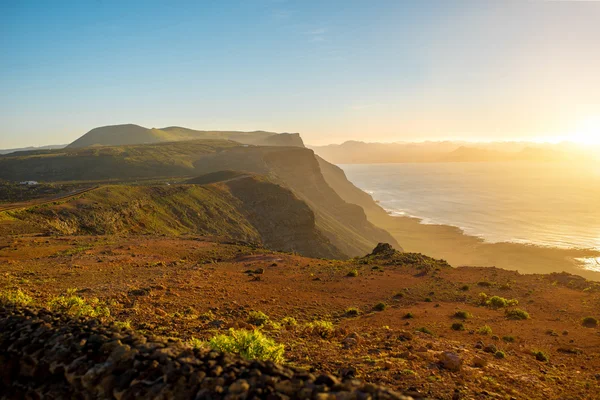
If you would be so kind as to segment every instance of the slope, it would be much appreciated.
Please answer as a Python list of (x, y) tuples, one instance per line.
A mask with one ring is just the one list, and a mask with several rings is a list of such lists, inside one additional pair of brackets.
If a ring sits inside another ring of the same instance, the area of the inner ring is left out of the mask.
[(68, 200), (6, 213), (8, 218), (0, 225), (0, 232), (8, 233), (15, 224), (29, 225), (31, 231), (46, 232), (64, 235), (150, 234), (176, 236), (188, 234), (222, 237), (231, 240), (263, 245), (270, 249), (282, 251), (294, 251), (304, 255), (335, 258), (344, 256), (316, 229), (314, 215), (310, 208), (290, 191), (261, 177), (245, 175), (235, 180), (205, 185), (139, 186), (117, 185), (105, 186)]

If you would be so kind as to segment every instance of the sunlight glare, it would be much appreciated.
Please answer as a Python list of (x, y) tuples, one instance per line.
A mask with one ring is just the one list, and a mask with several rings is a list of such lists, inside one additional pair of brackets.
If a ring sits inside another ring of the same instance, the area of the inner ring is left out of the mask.
[(577, 130), (569, 136), (568, 140), (578, 143), (583, 144), (600, 144), (600, 115), (583, 121)]

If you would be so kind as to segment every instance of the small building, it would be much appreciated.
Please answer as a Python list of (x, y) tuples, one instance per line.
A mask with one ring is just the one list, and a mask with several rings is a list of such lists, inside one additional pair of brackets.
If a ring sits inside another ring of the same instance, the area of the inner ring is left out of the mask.
[(20, 182), (20, 185), (34, 186), (40, 184), (36, 181), (24, 181)]

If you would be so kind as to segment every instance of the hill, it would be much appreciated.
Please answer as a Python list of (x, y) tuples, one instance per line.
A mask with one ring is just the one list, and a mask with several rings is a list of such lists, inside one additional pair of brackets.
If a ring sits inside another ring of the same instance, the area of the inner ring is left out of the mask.
[(202, 131), (179, 127), (154, 128), (150, 129), (132, 124), (123, 124), (94, 128), (66, 147), (77, 148), (93, 146), (113, 146), (128, 145), (197, 140), (229, 140), (244, 144), (279, 146), (290, 146), (305, 147), (299, 134), (280, 134), (262, 131), (245, 132), (235, 131)]
[[(70, 148), (61, 150), (25, 153), (9, 156), (0, 156), (0, 178), (14, 181), (25, 180), (52, 181), (110, 180), (114, 181), (163, 177), (186, 177), (227, 170), (244, 171), (268, 176), (271, 181), (289, 188), (312, 209), (315, 215), (316, 226), (333, 244), (347, 256), (362, 255), (379, 242), (388, 242), (399, 248), (399, 244), (388, 233), (369, 222), (363, 207), (368, 205), (368, 198), (363, 198), (361, 206), (345, 201), (327, 182), (323, 175), (319, 162), (311, 150), (297, 147), (270, 147), (244, 146), (234, 142), (217, 140), (199, 141), (176, 142), (106, 147)], [(346, 181), (346, 186), (356, 189), (341, 175), (337, 180)], [(320, 161), (325, 166), (329, 165), (324, 161)]]
[(193, 184), (161, 186), (152, 185), (144, 186), (113, 185), (101, 187), (68, 199), (9, 212), (0, 224), (0, 232), (7, 234), (20, 231), (66, 235), (92, 234), (96, 235), (157, 234), (176, 236), (192, 234), (219, 237), (264, 246), (270, 249), (282, 251), (292, 251), (316, 257), (339, 258), (345, 256), (316, 229), (313, 211), (289, 190), (258, 176), (243, 175), (235, 179), (201, 186)]

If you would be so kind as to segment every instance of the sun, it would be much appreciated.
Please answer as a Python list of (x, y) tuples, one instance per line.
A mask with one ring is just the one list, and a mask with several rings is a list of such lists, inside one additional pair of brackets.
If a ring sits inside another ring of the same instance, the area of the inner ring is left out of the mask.
[(567, 140), (575, 142), (581, 144), (591, 144), (593, 145), (600, 144), (600, 116), (597, 117), (589, 118), (583, 121), (579, 126), (572, 134), (567, 137)]

